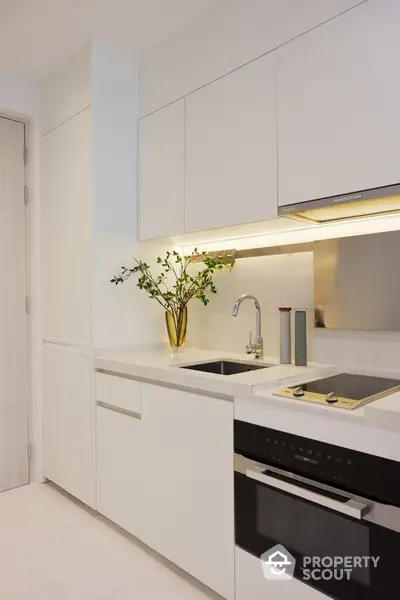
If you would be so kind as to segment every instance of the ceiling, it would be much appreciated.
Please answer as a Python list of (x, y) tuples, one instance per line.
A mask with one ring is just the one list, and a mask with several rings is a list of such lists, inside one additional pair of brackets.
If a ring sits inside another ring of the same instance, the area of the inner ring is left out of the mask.
[(221, 0), (0, 0), (0, 72), (37, 81), (42, 80), (71, 54), (90, 38), (100, 38), (121, 44), (140, 54), (150, 47), (162, 41), (179, 30), (202, 12), (214, 5), (218, 4)]

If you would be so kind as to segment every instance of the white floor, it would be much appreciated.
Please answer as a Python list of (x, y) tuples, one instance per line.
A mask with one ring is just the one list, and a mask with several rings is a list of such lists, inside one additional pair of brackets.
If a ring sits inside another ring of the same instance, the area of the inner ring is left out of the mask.
[(153, 554), (106, 522), (69, 499), (49, 484), (36, 483), (0, 494), (0, 598), (6, 600), (208, 600), (214, 598), (190, 580), (182, 577), (167, 566)]

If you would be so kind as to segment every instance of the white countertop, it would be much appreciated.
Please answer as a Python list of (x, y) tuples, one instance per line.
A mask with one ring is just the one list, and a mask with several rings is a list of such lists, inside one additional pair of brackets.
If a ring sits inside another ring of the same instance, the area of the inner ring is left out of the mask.
[[(353, 410), (347, 410), (323, 404), (314, 403), (293, 398), (286, 398), (275, 394), (280, 390), (281, 386), (279, 384), (275, 387), (269, 386), (268, 389), (259, 390), (255, 390), (254, 399), (259, 399), (269, 406), (280, 407), (314, 415), (326, 415), (333, 419), (341, 421), (365, 422), (366, 424), (380, 426), (400, 432), (400, 391), (394, 393)], [(400, 381), (400, 372), (380, 370), (353, 368), (349, 367), (348, 369), (334, 369), (336, 373), (343, 372), (399, 379)], [(307, 379), (298, 380), (298, 383), (305, 383)]]
[(341, 372), (358, 373), (400, 379), (400, 372), (353, 368), (344, 369), (331, 366), (314, 364), (304, 367), (278, 364), (275, 358), (266, 357), (256, 364), (275, 365), (269, 368), (227, 376), (179, 368), (187, 365), (215, 360), (233, 360), (250, 363), (257, 360), (248, 355), (229, 352), (210, 351), (188, 348), (174, 356), (167, 347), (138, 350), (116, 349), (99, 351), (95, 359), (95, 368), (119, 375), (126, 376), (162, 385), (170, 385), (202, 393), (235, 399), (235, 418), (264, 426), (379, 455), (400, 461), (400, 391), (352, 411), (273, 395), (282, 387), (300, 383)]
[[(112, 350), (100, 351), (95, 358), (95, 368), (113, 373), (152, 381), (158, 383), (178, 386), (208, 393), (233, 397), (247, 397), (255, 392), (272, 386), (276, 387), (306, 379), (332, 374), (332, 367), (314, 364), (304, 367), (298, 367), (294, 365), (281, 365), (273, 358), (266, 357), (262, 360), (255, 359), (249, 355), (227, 352), (208, 351), (189, 348), (180, 353), (172, 355), (168, 347), (159, 349), (129, 350)], [(275, 365), (268, 368), (227, 376), (179, 368), (194, 363), (208, 362), (214, 360), (234, 360), (243, 362), (270, 365)]]
[[(270, 386), (266, 389), (256, 390), (251, 398), (235, 398), (235, 418), (244, 421), (332, 444), (345, 447), (398, 461), (400, 461), (400, 392), (397, 392), (354, 410), (346, 410), (325, 405), (275, 395), (282, 386), (278, 384), (274, 387)], [(354, 373), (400, 379), (400, 372), (353, 368), (337, 369), (337, 373), (341, 372)]]

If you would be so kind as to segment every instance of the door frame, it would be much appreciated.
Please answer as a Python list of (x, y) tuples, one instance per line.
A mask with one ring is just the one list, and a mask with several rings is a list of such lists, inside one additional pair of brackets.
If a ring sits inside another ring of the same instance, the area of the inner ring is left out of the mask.
[(32, 233), (32, 220), (30, 196), (29, 196), (32, 180), (32, 175), (29, 170), (29, 131), (30, 120), (22, 118), (12, 114), (0, 112), (0, 118), (9, 120), (20, 123), (24, 126), (24, 145), (27, 149), (27, 155), (28, 159), (24, 165), (24, 184), (27, 188), (28, 192), (28, 201), (25, 207), (25, 291), (28, 304), (26, 315), (26, 346), (25, 350), (26, 354), (25, 385), (26, 394), (25, 401), (27, 409), (27, 415), (28, 445), (27, 449), (28, 471), (28, 484), (34, 479), (34, 458), (32, 453), (33, 439), (32, 367), (32, 342), (33, 338), (31, 314), (32, 298), (33, 293), (31, 272), (32, 242), (33, 238)]

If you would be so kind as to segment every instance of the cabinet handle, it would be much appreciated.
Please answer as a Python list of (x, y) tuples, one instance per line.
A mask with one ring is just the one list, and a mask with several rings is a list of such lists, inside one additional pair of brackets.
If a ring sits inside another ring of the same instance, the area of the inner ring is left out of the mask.
[(140, 420), (141, 420), (141, 414), (136, 412), (132, 411), (113, 405), (111, 405), (101, 401), (97, 401), (96, 404), (100, 407), (110, 411), (122, 414), (126, 416)]

